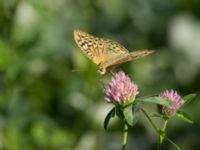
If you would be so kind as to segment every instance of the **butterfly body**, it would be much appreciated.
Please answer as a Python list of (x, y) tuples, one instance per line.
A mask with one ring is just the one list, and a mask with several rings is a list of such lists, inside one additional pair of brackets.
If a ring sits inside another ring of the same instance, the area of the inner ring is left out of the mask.
[(121, 64), (128, 61), (135, 60), (142, 57), (146, 56), (152, 53), (154, 51), (148, 50), (142, 50), (133, 52), (129, 52), (127, 49), (117, 42), (107, 39), (100, 38), (89, 34), (85, 32), (78, 29), (74, 30), (74, 38), (77, 44), (82, 51), (96, 64), (98, 68), (98, 72), (102, 73), (100, 74), (104, 74), (106, 73), (106, 69), (116, 65)]

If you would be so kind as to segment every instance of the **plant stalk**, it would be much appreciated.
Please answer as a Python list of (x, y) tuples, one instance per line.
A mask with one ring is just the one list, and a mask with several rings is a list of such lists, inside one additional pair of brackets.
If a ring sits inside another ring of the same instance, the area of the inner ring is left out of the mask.
[(126, 150), (127, 137), (128, 133), (128, 126), (125, 121), (124, 126), (123, 137), (122, 146), (122, 150)]
[[(163, 133), (165, 134), (166, 127), (168, 122), (167, 118), (164, 122), (162, 129)], [(161, 143), (162, 144), (165, 137), (166, 136), (160, 135), (159, 136), (159, 144), (161, 147)]]

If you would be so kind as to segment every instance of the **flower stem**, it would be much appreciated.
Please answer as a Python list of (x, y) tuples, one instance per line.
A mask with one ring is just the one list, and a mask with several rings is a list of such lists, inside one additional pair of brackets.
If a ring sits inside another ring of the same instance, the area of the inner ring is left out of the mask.
[(128, 131), (128, 126), (125, 122), (124, 124), (124, 128), (123, 135), (122, 148), (122, 150), (125, 150), (126, 148), (127, 139)]
[[(145, 110), (141, 108), (141, 110), (150, 122), (153, 127), (159, 136), (159, 142), (157, 148), (157, 150), (160, 150), (161, 149), (161, 145), (164, 139), (165, 139), (173, 145), (177, 150), (182, 150), (177, 146), (179, 145), (177, 145), (172, 141), (164, 134), (164, 135), (162, 135), (162, 139), (163, 137), (161, 144), (160, 141), (161, 141), (160, 138), (161, 135), (159, 134), (159, 130), (148, 115), (145, 111)], [(168, 121), (167, 119), (166, 119), (163, 125), (162, 131), (164, 132), (162, 133), (165, 133), (166, 128)]]
[[(154, 124), (152, 120), (145, 111), (145, 110), (141, 108), (141, 110), (150, 122), (157, 134), (158, 134), (158, 129), (155, 124)], [(160, 140), (160, 134), (159, 137), (159, 142), (157, 146), (157, 150), (160, 150), (160, 145), (161, 147)]]
[(145, 110), (141, 108), (141, 110), (150, 122), (156, 132), (157, 132), (157, 128), (155, 124), (154, 124), (152, 120), (145, 111)]
[[(162, 129), (162, 132), (165, 134), (166, 127), (168, 122), (167, 118), (164, 122)], [(161, 143), (162, 144), (165, 137), (166, 136), (160, 135), (159, 136), (159, 144), (161, 147)]]

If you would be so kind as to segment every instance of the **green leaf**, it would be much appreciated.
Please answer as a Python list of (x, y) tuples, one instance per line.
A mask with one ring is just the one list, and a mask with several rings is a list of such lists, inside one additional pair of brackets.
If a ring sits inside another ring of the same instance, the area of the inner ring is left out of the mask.
[(187, 103), (194, 99), (195, 98), (197, 94), (193, 93), (191, 94), (189, 94), (183, 97), (184, 103), (186, 103), (187, 101)]
[(150, 103), (154, 103), (169, 107), (171, 107), (173, 104), (169, 99), (160, 97), (156, 96), (158, 97), (154, 97), (142, 98), (137, 98), (136, 101), (145, 102)]
[(193, 120), (189, 117), (190, 116), (185, 113), (179, 110), (176, 112), (176, 116), (183, 120), (184, 121), (189, 123), (193, 123)]
[(119, 106), (116, 106), (116, 113), (118, 117), (122, 120), (124, 120), (124, 115), (122, 110), (124, 109)]
[(129, 124), (127, 125), (133, 126), (133, 118), (132, 105), (130, 105), (126, 107), (123, 109), (123, 114), (127, 123)]
[(106, 130), (109, 122), (112, 116), (113, 118), (115, 115), (115, 107), (111, 109), (107, 115), (104, 121), (104, 129)]
[(149, 117), (158, 117), (162, 118), (162, 115), (160, 114), (154, 114)]
[(132, 124), (135, 125), (137, 122), (139, 118), (140, 113), (139, 112), (140, 108), (140, 104), (138, 103), (134, 103), (132, 108), (133, 110), (132, 109), (133, 115), (133, 120)]
[(168, 120), (169, 118), (170, 117), (164, 114), (154, 114), (150, 116), (153, 117), (158, 117), (163, 119), (164, 120)]
[(139, 103), (134, 103), (136, 104), (130, 105), (127, 107), (123, 109), (123, 114), (127, 123), (129, 124), (127, 125), (133, 126), (137, 123), (139, 116), (139, 111), (140, 107)]

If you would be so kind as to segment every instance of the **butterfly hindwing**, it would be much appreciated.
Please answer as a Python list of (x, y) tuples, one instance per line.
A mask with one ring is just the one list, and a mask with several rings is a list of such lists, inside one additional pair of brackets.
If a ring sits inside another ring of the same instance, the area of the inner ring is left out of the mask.
[(120, 44), (117, 42), (110, 40), (108, 40), (105, 46), (105, 50), (107, 55), (118, 55), (126, 53), (128, 53), (128, 50)]
[(154, 52), (155, 51), (149, 50), (137, 50), (139, 51), (135, 51), (130, 53), (126, 53), (119, 55), (114, 55), (116, 56), (111, 59), (112, 60), (106, 61), (104, 61), (101, 65), (100, 67), (105, 68), (120, 64), (130, 61), (132, 61), (146, 56)]
[(149, 55), (155, 51), (152, 50), (139, 50), (129, 53), (130, 55), (128, 59), (128, 61), (130, 61), (138, 59)]

